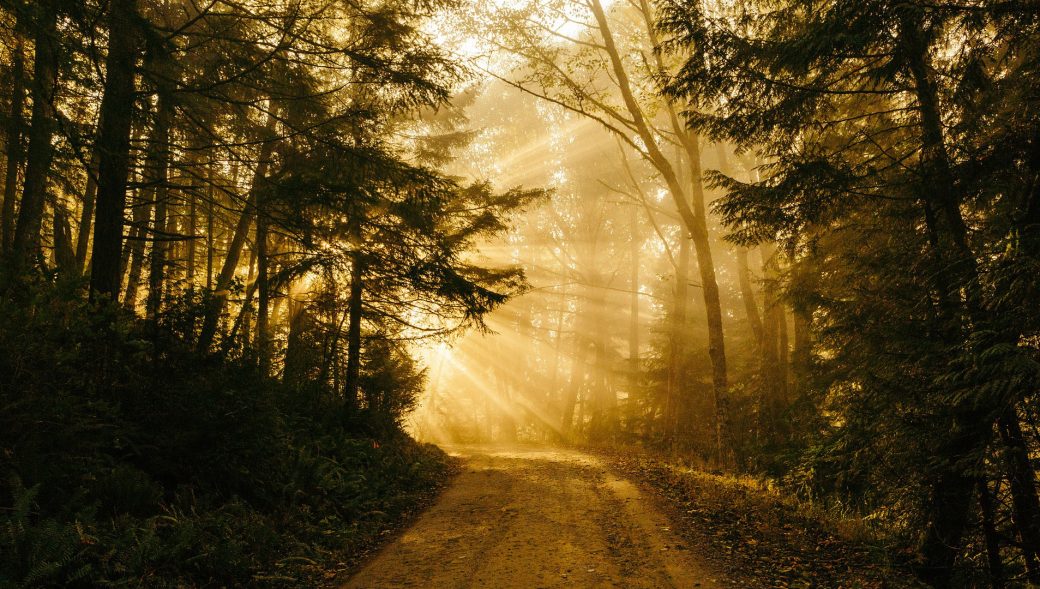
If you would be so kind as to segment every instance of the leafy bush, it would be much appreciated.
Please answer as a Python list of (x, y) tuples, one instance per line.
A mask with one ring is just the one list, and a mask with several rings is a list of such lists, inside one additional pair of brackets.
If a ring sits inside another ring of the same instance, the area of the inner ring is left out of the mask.
[[(318, 404), (276, 381), (259, 377), (252, 365), (200, 356), (177, 337), (151, 333), (142, 322), (113, 308), (93, 306), (57, 292), (42, 291), (21, 302), (0, 301), (0, 482), (0, 587), (127, 587), (312, 586), (320, 583), (325, 574), (382, 531), (446, 476), (447, 457), (433, 447), (419, 445), (395, 428), (360, 428), (356, 421), (328, 417), (346, 415), (330, 398)], [(371, 439), (372, 431), (384, 431), (379, 440)]]

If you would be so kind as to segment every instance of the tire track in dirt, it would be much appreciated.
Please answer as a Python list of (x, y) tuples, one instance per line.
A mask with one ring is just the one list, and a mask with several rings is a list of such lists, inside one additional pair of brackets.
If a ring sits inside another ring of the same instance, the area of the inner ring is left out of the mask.
[(716, 574), (709, 571), (671, 530), (667, 519), (642, 497), (634, 484), (613, 474), (596, 458), (578, 451), (528, 447), (461, 446), (445, 448), (466, 460), (463, 472), (418, 521), (349, 580), (343, 589), (373, 589), (418, 587), (442, 589), (469, 588), (523, 589), (569, 587), (654, 589), (659, 588), (718, 587)]

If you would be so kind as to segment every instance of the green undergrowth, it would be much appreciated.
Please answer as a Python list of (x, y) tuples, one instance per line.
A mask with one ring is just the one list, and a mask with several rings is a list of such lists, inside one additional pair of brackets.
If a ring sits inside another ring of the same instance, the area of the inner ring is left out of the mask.
[(0, 587), (314, 587), (328, 584), (438, 490), (451, 473), (452, 461), (434, 446), (419, 444), (395, 428), (372, 429), (364, 413), (347, 411), (338, 402), (260, 377), (251, 364), (204, 357), (172, 338), (159, 338), (135, 318), (60, 296), (40, 296), (33, 300), (0, 304)]
[(766, 479), (717, 473), (635, 449), (600, 451), (615, 470), (638, 482), (661, 498), (679, 533), (720, 575), (736, 587), (757, 587), (879, 589), (920, 587), (909, 572), (909, 555), (887, 540), (881, 532), (862, 519), (834, 507), (823, 507), (786, 492)]

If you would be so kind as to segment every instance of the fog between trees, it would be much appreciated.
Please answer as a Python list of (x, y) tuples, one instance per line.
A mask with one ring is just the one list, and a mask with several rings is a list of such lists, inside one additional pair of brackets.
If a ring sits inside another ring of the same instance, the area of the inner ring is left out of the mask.
[[(401, 427), (424, 441), (512, 441), (648, 448), (723, 473), (769, 477), (787, 493), (866, 520), (933, 587), (1040, 583), (1040, 506), (1034, 462), (1040, 377), (1040, 34), (1033, 2), (685, 2), (684, 0), (417, 1), (209, 0), (1, 1), (4, 205), (1, 207), (4, 401), (11, 464), (4, 507), (27, 530), (48, 517), (72, 539), (71, 521), (53, 499), (81, 489), (83, 504), (68, 509), (139, 509), (148, 518), (192, 476), (181, 460), (203, 446), (214, 451), (213, 465), (242, 457), (244, 478), (230, 488), (214, 482), (214, 505), (248, 487), (270, 505), (284, 505), (259, 472), (319, 481), (317, 464), (327, 458), (344, 469), (303, 494), (340, 506), (357, 446), (328, 446), (326, 440), (397, 439), (407, 449)], [(229, 439), (213, 445), (174, 433), (224, 429), (242, 414), (264, 450), (244, 455)], [(120, 472), (142, 495), (139, 506), (112, 506), (116, 495), (62, 473)], [(118, 578), (104, 558), (80, 553), (92, 572)], [(106, 542), (141, 546), (121, 527)], [(46, 466), (55, 454), (77, 466)], [(304, 462), (313, 478), (291, 475)]]

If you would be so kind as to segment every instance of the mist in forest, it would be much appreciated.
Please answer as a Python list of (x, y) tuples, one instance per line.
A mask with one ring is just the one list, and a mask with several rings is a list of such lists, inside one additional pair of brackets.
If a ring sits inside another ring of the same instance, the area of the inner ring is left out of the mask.
[[(1040, 405), (1040, 12), (1031, 1), (938, 3), (875, 0), (0, 0), (0, 556), (0, 587), (269, 586), (393, 585), (398, 574), (451, 586), (485, 581), (495, 586), (688, 586), (692, 579), (746, 586), (1040, 587)], [(490, 556), (470, 571), (460, 564), (486, 545)], [(503, 538), (523, 539), (522, 558), (496, 543)], [(569, 518), (569, 537), (542, 526)], [(368, 559), (383, 544), (394, 558)]]

